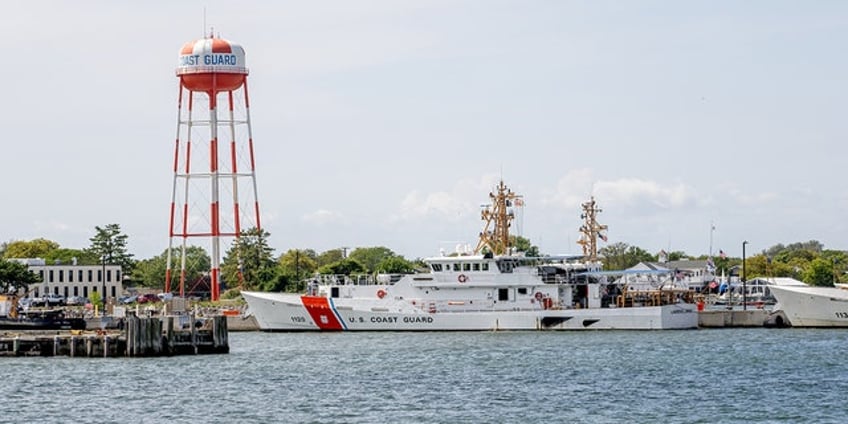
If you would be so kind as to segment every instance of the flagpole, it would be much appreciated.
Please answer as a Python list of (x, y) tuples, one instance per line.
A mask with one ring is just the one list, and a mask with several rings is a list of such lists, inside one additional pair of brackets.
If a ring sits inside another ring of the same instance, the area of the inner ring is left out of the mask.
[(711, 222), (710, 236), (709, 251), (709, 257), (712, 258), (713, 248), (713, 235), (715, 228), (714, 222), (712, 220)]

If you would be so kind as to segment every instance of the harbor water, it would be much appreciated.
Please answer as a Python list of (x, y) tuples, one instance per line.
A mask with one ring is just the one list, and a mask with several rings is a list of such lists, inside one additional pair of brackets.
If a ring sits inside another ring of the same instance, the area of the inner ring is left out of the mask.
[(384, 333), (231, 333), (229, 354), (159, 358), (106, 358), (30, 357), (0, 358), (3, 377), (0, 393), (4, 421), (39, 423), (94, 422), (182, 423), (231, 423), (314, 422), (319, 423), (574, 422), (753, 423), (844, 422), (848, 407), (845, 396), (848, 391), (848, 330), (764, 328), (675, 331)]

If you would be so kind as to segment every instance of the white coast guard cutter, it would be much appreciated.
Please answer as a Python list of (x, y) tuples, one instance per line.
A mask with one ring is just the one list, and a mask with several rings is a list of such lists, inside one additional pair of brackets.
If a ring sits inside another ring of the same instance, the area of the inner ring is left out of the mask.
[[(585, 237), (580, 242), (589, 254), (589, 261), (577, 262), (574, 257), (554, 257), (534, 258), (512, 255), (481, 254), (462, 256), (443, 256), (424, 259), (428, 272), (407, 275), (357, 279), (345, 276), (321, 276), (312, 281), (305, 294), (254, 292), (241, 292), (261, 329), (267, 331), (407, 331), (643, 329), (685, 329), (697, 327), (697, 311), (688, 291), (671, 287), (637, 291), (609, 281), (596, 260), (596, 237), (605, 227), (594, 222), (596, 210), (593, 200), (583, 205), (586, 223), (581, 229)], [(495, 205), (487, 216), (496, 223), (495, 230), (481, 234), (481, 243), (491, 252), (507, 245), (499, 228), (508, 228), (506, 208), (511, 195), (501, 183), (497, 195), (492, 195)]]

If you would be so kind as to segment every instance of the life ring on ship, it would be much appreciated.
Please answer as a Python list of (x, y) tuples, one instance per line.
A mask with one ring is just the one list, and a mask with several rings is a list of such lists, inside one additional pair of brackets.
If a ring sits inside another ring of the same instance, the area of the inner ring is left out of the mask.
[(458, 282), (461, 283), (465, 283), (467, 281), (467, 277), (463, 274), (460, 274), (458, 277)]
[(385, 290), (384, 290), (381, 289), (377, 291), (377, 297), (381, 299), (385, 297), (387, 293)]
[(541, 301), (543, 297), (543, 294), (540, 292), (536, 292), (534, 296), (537, 301)]

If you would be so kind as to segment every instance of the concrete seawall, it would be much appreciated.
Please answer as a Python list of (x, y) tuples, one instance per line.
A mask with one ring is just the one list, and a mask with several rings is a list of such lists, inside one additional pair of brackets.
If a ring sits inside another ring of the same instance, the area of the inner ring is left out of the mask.
[(705, 328), (742, 327), (763, 327), (766, 320), (771, 313), (763, 309), (750, 309), (748, 310), (711, 310), (701, 311), (698, 313), (699, 323), (699, 327)]
[(227, 326), (229, 331), (259, 331), (259, 327), (257, 321), (253, 315), (239, 315), (235, 316), (227, 316)]

